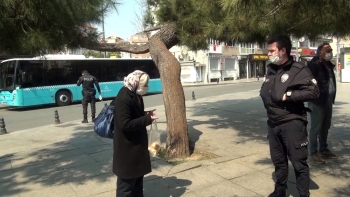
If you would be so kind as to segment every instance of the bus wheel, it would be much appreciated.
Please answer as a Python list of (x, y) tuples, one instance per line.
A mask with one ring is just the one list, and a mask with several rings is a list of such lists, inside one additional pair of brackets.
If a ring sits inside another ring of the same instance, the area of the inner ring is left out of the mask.
[(67, 91), (62, 91), (64, 90), (60, 91), (56, 94), (56, 102), (58, 106), (66, 106), (70, 104), (71, 102), (71, 96), (69, 92)]

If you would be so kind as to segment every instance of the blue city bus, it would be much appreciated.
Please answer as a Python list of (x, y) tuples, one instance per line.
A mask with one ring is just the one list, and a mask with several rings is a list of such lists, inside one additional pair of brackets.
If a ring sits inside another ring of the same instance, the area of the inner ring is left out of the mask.
[[(123, 85), (124, 77), (135, 70), (141, 70), (149, 74), (150, 78), (149, 85), (149, 94), (158, 93), (162, 93), (162, 87), (159, 72), (152, 59), (128, 59), (118, 58), (114, 59), (100, 58), (86, 58), (82, 55), (48, 55), (32, 58), (20, 58), (8, 59), (0, 62), (0, 105), (12, 107), (25, 107), (49, 104), (56, 104), (59, 106), (67, 106), (73, 102), (82, 100), (82, 87), (76, 85), (78, 79), (81, 75), (82, 70), (86, 70), (97, 78), (99, 82), (103, 99), (114, 98)], [(96, 93), (96, 98), (99, 96)]]

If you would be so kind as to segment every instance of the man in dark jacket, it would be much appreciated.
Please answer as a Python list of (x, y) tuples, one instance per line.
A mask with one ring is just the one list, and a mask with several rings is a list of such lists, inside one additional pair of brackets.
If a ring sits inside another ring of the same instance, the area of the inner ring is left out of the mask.
[(336, 81), (334, 71), (335, 65), (330, 62), (333, 56), (331, 47), (328, 43), (324, 43), (318, 47), (317, 54), (308, 64), (308, 67), (312, 73), (318, 83), (320, 91), (320, 95), (318, 99), (308, 103), (308, 107), (311, 109), (310, 116), (311, 122), (311, 126), (309, 135), (310, 145), (310, 153), (313, 161), (319, 163), (325, 163), (324, 158), (329, 159), (336, 159), (337, 155), (333, 154), (328, 148), (327, 139), (328, 135), (328, 131), (331, 125), (332, 111), (332, 107), (334, 103), (336, 94)]
[(91, 75), (85, 70), (83, 71), (82, 72), (82, 76), (78, 79), (77, 84), (78, 86), (82, 85), (82, 92), (83, 100), (82, 98), (83, 114), (83, 119), (82, 123), (88, 123), (87, 116), (87, 111), (88, 103), (90, 103), (91, 107), (91, 111), (92, 121), (95, 117), (96, 109), (95, 105), (95, 101), (96, 91), (94, 87), (94, 85), (95, 85), (98, 91), (100, 100), (102, 100), (100, 87), (96, 77), (95, 77)]
[(146, 126), (150, 125), (157, 117), (151, 112), (144, 113), (144, 105), (142, 97), (146, 92), (147, 94), (149, 76), (142, 71), (136, 70), (124, 79), (124, 87), (121, 88), (114, 102), (114, 132), (113, 145), (114, 149), (113, 158), (113, 172), (117, 177), (117, 197), (143, 197), (143, 176), (151, 172), (151, 166), (150, 155), (148, 149), (148, 140)]
[(268, 121), (268, 136), (271, 158), (275, 168), (276, 183), (274, 192), (269, 195), (269, 197), (285, 197), (286, 193), (288, 176), (288, 157), (294, 168), (296, 179), (296, 185), (300, 195), (304, 197), (309, 195), (309, 167), (307, 163), (308, 151), (308, 145), (306, 125), (307, 125), (307, 110), (304, 106), (303, 102), (312, 100), (318, 98), (319, 93), (316, 81), (307, 67), (299, 63), (294, 61), (290, 55), (291, 49), (291, 39), (287, 36), (278, 36), (268, 39), (268, 51), (269, 59), (272, 63), (268, 65), (268, 70), (266, 78), (261, 88), (260, 95), (267, 111)]

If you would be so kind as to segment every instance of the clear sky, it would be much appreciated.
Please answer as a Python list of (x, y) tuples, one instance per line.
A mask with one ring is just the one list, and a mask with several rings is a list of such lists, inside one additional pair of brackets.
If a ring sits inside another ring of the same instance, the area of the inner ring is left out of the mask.
[[(127, 39), (129, 40), (131, 35), (137, 33), (136, 27), (133, 25), (133, 21), (137, 20), (136, 19), (135, 12), (141, 13), (141, 9), (139, 5), (136, 0), (121, 0), (119, 1), (123, 4), (118, 6), (118, 14), (114, 11), (110, 13), (109, 14), (105, 19), (105, 36), (107, 37), (112, 35), (113, 34), (125, 40)], [(98, 31), (102, 31), (102, 25), (98, 27)]]

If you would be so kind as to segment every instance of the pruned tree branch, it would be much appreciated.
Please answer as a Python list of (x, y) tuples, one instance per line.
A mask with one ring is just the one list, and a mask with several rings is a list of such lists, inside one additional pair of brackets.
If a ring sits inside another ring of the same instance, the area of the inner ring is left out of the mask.
[(123, 52), (127, 52), (137, 54), (141, 54), (149, 52), (149, 48), (148, 43), (147, 43), (140, 45), (136, 44), (132, 44), (128, 42), (121, 42), (119, 43), (113, 44), (115, 43), (104, 43), (93, 46), (85, 47), (91, 50), (103, 51), (114, 52), (119, 51)]
[(161, 29), (162, 26), (160, 25), (158, 26), (152, 27), (144, 30), (143, 33), (149, 32)]
[[(118, 51), (123, 52), (127, 52), (137, 54), (141, 54), (149, 52), (149, 44), (147, 43), (139, 45), (137, 44), (132, 44), (128, 42), (121, 42), (119, 43), (95, 43), (91, 45), (85, 46), (81, 46), (83, 47), (92, 50), (103, 51), (114, 52)], [(150, 38), (151, 41), (153, 39), (151, 38), (156, 38), (162, 41), (168, 49), (169, 49), (179, 43), (179, 40), (177, 36), (176, 28), (175, 24), (169, 24), (171, 23), (160, 26), (159, 31)]]

